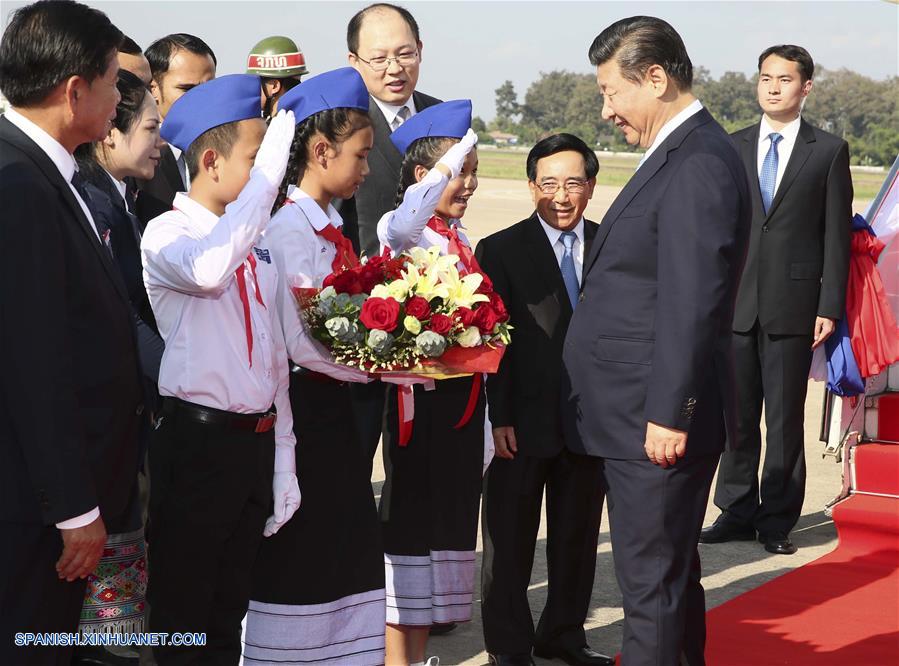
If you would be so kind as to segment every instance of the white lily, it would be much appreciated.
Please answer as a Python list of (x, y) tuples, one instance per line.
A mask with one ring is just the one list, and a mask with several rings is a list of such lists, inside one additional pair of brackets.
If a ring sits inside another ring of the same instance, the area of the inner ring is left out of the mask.
[(447, 295), (443, 298), (450, 308), (465, 307), (469, 308), (476, 303), (489, 301), (489, 297), (483, 294), (476, 293), (483, 280), (483, 276), (477, 273), (468, 274), (461, 277), (454, 263), (440, 276), (442, 285), (446, 290)]

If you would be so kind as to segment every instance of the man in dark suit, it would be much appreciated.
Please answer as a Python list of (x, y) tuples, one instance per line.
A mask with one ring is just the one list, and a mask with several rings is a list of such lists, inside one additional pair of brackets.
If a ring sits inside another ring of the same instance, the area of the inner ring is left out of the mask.
[(726, 417), (734, 408), (731, 347), (733, 303), (743, 262), (750, 217), (750, 203), (744, 168), (727, 134), (691, 93), (692, 65), (681, 38), (671, 26), (658, 18), (637, 16), (617, 21), (595, 39), (589, 53), (604, 100), (602, 115), (622, 130), (628, 143), (647, 149), (637, 170), (605, 215), (585, 263), (582, 295), (569, 326), (563, 354), (563, 421), (571, 450), (601, 457), (608, 489), (612, 547), (625, 612), (622, 663), (667, 666), (704, 664), (705, 608), (697, 544), (714, 471), (725, 442)]
[(105, 525), (118, 520), (132, 496), (138, 462), (137, 432), (143, 407), (141, 380), (127, 291), (81, 196), (72, 153), (79, 144), (105, 138), (118, 103), (116, 49), (123, 36), (103, 13), (74, 2), (38, 2), (15, 11), (0, 43), (0, 87), (12, 106), (0, 121), (0, 194), (4, 207), (0, 228), (0, 478), (0, 664), (69, 663), (72, 647), (15, 647), (15, 632), (74, 632), (78, 626), (86, 579), (99, 561), (106, 539)]
[[(758, 539), (769, 553), (790, 554), (797, 551), (788, 536), (802, 512), (806, 475), (804, 452), (804, 408), (812, 351), (832, 334), (837, 319), (843, 317), (848, 270), (852, 189), (847, 141), (810, 125), (800, 117), (801, 106), (812, 87), (813, 59), (803, 47), (781, 44), (765, 50), (759, 58), (758, 100), (764, 114), (760, 122), (732, 135), (749, 178), (752, 206), (752, 225), (746, 266), (740, 282), (733, 329), (739, 403), (736, 449), (723, 454), (714, 501), (723, 512), (713, 525), (702, 531), (701, 541), (708, 543)], [(758, 476), (761, 448), (760, 418), (764, 401), (768, 443), (760, 486)]]
[(403, 157), (389, 139), (390, 135), (402, 122), (423, 109), (441, 102), (435, 98), (415, 90), (422, 56), (422, 44), (417, 23), (412, 15), (405, 8), (385, 3), (369, 5), (353, 16), (348, 25), (347, 33), (348, 61), (363, 78), (370, 95), (370, 114), (374, 130), (374, 144), (369, 156), (371, 172), (356, 193), (351, 205), (341, 209), (345, 234), (349, 236), (357, 249), (369, 256), (379, 255), (380, 248), (377, 236), (377, 223), (383, 215), (395, 208), (400, 169)]
[[(156, 40), (145, 51), (152, 75), (150, 90), (158, 104), (160, 116), (163, 121), (171, 105), (187, 91), (215, 77), (217, 61), (213, 51), (201, 38), (185, 33), (175, 33)], [(189, 189), (190, 179), (184, 157), (177, 148), (166, 146), (162, 149), (159, 165), (153, 178), (148, 181), (139, 181), (135, 212), (144, 227), (153, 218), (171, 209), (175, 194)]]
[[(587, 648), (584, 626), (593, 584), (603, 497), (601, 460), (567, 450), (561, 424), (559, 395), (563, 342), (578, 296), (584, 258), (597, 231), (597, 224), (582, 217), (594, 188), (599, 165), (595, 154), (580, 138), (558, 133), (536, 143), (527, 158), (528, 183), (536, 209), (531, 217), (481, 240), (476, 251), (477, 259), (507, 307), (515, 334), (497, 373), (487, 379), (487, 395), (497, 455), (486, 474), (482, 510), (484, 557), (482, 568), (483, 621), (485, 641), (491, 662), (500, 666), (523, 666), (533, 664), (531, 652), (535, 645), (538, 656), (559, 656), (573, 664), (614, 664), (614, 660)], [(527, 597), (545, 487), (547, 499), (547, 552), (549, 584), (547, 602), (535, 632)]]
[[(371, 171), (352, 199), (341, 202), (339, 209), (344, 222), (343, 233), (350, 238), (357, 252), (361, 251), (370, 257), (380, 253), (376, 225), (382, 216), (396, 207), (396, 196), (403, 157), (390, 140), (390, 134), (404, 121), (419, 111), (441, 101), (414, 90), (418, 80), (422, 48), (418, 25), (411, 13), (401, 7), (385, 3), (369, 5), (356, 13), (347, 24), (348, 63), (360, 73), (370, 94), (369, 110), (374, 132), (373, 146), (368, 158)], [(373, 460), (380, 439), (383, 420), (385, 386), (381, 381), (352, 386), (353, 407), (364, 455)]]

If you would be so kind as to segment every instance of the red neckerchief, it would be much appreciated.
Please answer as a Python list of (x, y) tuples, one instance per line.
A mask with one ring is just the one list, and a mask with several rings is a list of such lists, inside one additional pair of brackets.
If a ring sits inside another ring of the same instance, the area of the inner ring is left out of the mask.
[(349, 239), (344, 236), (340, 230), (329, 223), (327, 226), (320, 230), (313, 227), (317, 235), (332, 243), (335, 247), (336, 253), (332, 263), (332, 271), (337, 272), (342, 270), (359, 266), (360, 262), (353, 248), (352, 243)]
[(448, 254), (454, 254), (458, 256), (463, 265), (469, 273), (478, 272), (482, 272), (469, 245), (468, 245), (461, 240), (455, 227), (449, 225), (441, 217), (434, 215), (428, 220), (427, 227), (442, 236), (448, 240)]
[[(244, 262), (236, 270), (235, 275), (243, 310), (249, 362), (250, 367), (252, 367), (252, 357), (253, 343), (252, 324)], [(252, 251), (251, 251), (246, 260), (250, 265), (251, 272), (255, 288), (254, 291), (257, 302), (263, 307), (265, 307), (262, 297), (256, 273), (256, 261)], [(171, 209), (187, 215), (173, 206)]]
[[(252, 367), (252, 359), (253, 341), (252, 326), (248, 293), (245, 271), (245, 265), (242, 263), (236, 270), (236, 279), (243, 308), (245, 326), (247, 341), (248, 355), (250, 367)], [(262, 297), (256, 272), (256, 260), (252, 253), (246, 258), (250, 265), (250, 269), (255, 286), (254, 292), (257, 302), (263, 307), (265, 307)]]

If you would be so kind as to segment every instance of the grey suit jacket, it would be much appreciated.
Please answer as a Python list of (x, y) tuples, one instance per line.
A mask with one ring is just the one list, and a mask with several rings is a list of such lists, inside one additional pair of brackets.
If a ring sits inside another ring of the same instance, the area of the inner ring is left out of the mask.
[[(368, 156), (370, 173), (358, 190), (354, 198), (341, 202), (338, 207), (344, 223), (343, 233), (351, 239), (357, 252), (361, 251), (371, 257), (379, 253), (379, 244), (377, 236), (377, 223), (385, 213), (395, 208), (395, 200), (403, 157), (390, 140), (391, 130), (379, 106), (370, 98), (369, 114), (372, 120), (374, 132), (374, 141), (372, 150)], [(441, 102), (437, 98), (415, 91), (412, 96), (417, 112)]]

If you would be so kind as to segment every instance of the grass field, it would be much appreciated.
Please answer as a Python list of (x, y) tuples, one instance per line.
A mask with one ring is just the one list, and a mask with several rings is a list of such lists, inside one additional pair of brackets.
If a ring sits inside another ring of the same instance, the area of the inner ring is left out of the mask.
[[(483, 149), (479, 151), (479, 175), (484, 177), (517, 180), (523, 180), (527, 177), (525, 165), (527, 153), (523, 151)], [(600, 167), (598, 184), (621, 187), (630, 179), (639, 160), (639, 155), (630, 156), (606, 155), (599, 153)], [(875, 197), (886, 175), (886, 172), (878, 173), (861, 172), (853, 170), (852, 174), (856, 200), (870, 200)]]

